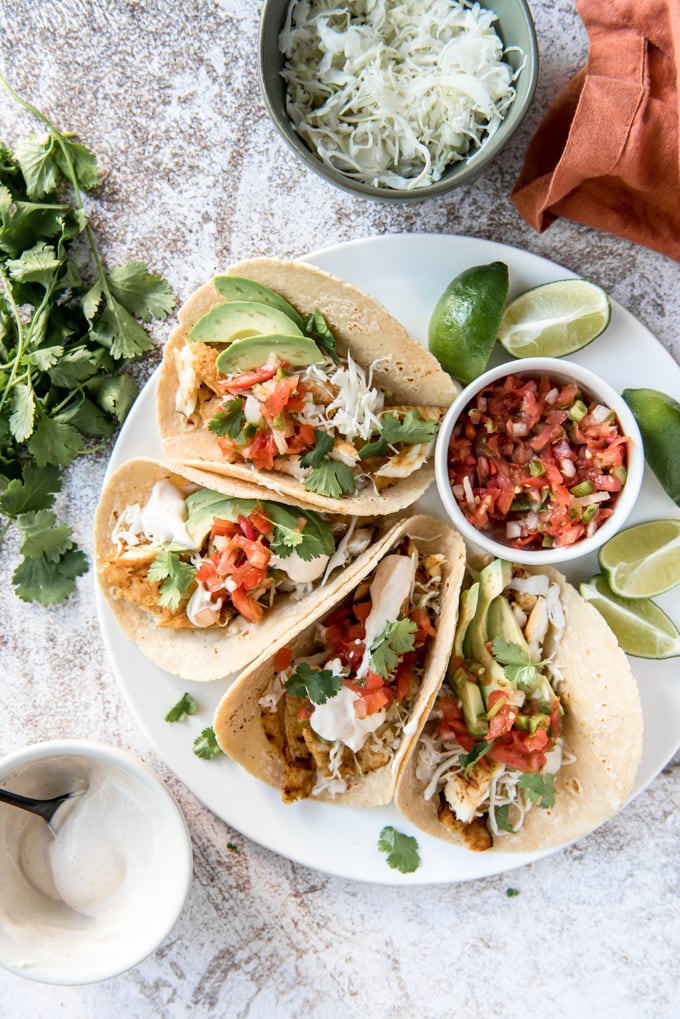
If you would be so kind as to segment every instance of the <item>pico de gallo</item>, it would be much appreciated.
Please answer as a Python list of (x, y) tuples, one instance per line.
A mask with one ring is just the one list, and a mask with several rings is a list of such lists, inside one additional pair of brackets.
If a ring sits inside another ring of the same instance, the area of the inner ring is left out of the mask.
[(510, 374), (485, 386), (461, 413), (451, 436), (448, 453), (448, 473), (453, 495), (468, 521), (482, 531), (496, 531), (511, 548), (533, 549), (569, 546), (593, 534), (614, 511), (616, 500), (627, 479), (627, 436), (623, 433), (614, 411), (588, 396), (576, 382), (561, 382), (546, 376), (527, 377)]
[(284, 595), (299, 599), (323, 585), (330, 574), (346, 565), (369, 547), (379, 531), (369, 519), (359, 527), (356, 518), (339, 518), (264, 500), (231, 498), (204, 488), (188, 492), (167, 480), (156, 482), (145, 503), (128, 504), (117, 517), (110, 537), (116, 550), (106, 563), (102, 573), (115, 587), (119, 597), (156, 615), (159, 625), (177, 629), (233, 626), (236, 622), (259, 623), (278, 597)]
[(425, 800), (434, 800), (439, 820), (446, 829), (462, 835), (469, 848), (480, 851), (490, 848), (497, 839), (519, 831), (529, 810), (536, 806), (546, 808), (554, 806), (554, 778), (561, 766), (570, 760), (563, 748), (564, 709), (559, 694), (562, 677), (554, 662), (543, 658), (546, 638), (558, 639), (566, 626), (559, 585), (543, 574), (528, 575), (521, 567), (495, 560), (464, 594), (454, 648), (447, 675), (418, 743), (415, 775), (422, 784)]
[(413, 701), (421, 685), (428, 648), (436, 633), (443, 554), (421, 552), (411, 538), (407, 538), (394, 554), (385, 555), (371, 576), (317, 625), (307, 654), (294, 657), (290, 647), (283, 647), (275, 656), (273, 677), (260, 702), (262, 726), (285, 766), (281, 797), (285, 803), (320, 794), (339, 795), (362, 776), (389, 765), (398, 750)]

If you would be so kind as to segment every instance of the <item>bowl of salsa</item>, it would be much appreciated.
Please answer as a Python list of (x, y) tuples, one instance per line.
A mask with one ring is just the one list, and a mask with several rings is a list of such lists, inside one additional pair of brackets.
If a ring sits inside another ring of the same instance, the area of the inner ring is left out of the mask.
[(494, 367), (465, 388), (450, 407), (439, 429), (435, 458), (438, 491), (451, 521), (469, 542), (491, 555), (519, 562), (540, 564), (561, 563), (594, 551), (620, 529), (637, 501), (644, 470), (644, 449), (634, 416), (618, 393), (605, 381), (581, 365), (553, 358), (528, 358)]

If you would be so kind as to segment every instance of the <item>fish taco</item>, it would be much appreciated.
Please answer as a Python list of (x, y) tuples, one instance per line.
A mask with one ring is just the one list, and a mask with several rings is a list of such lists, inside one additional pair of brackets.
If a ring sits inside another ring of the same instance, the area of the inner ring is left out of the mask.
[(219, 704), (214, 721), (215, 736), (223, 751), (255, 777), (280, 790), (284, 803), (310, 798), (344, 805), (375, 806), (389, 802), (402, 764), (443, 675), (449, 656), (465, 556), (462, 538), (443, 521), (420, 515), (404, 520), (356, 574), (352, 590), (334, 600), (326, 598), (309, 625), (274, 654), (266, 654), (241, 675)]
[(320, 600), (345, 589), (361, 559), (380, 546), (387, 518), (342, 517), (263, 498), (263, 490), (235, 480), (221, 479), (221, 491), (208, 487), (214, 476), (188, 468), (181, 474), (154, 460), (141, 458), (128, 461), (106, 480), (95, 515), (95, 556), (99, 584), (124, 633), (136, 642), (147, 657), (166, 670), (187, 679), (213, 680), (239, 671), (266, 649), (277, 646), (316, 609)]
[(240, 263), (198, 290), (179, 312), (179, 324), (166, 345), (157, 391), (159, 427), (166, 459), (263, 486), (300, 503), (329, 511), (359, 514), (386, 514), (413, 504), (433, 479), (432, 454), (437, 425), (458, 389), (436, 360), (377, 301), (334, 276), (304, 263), (262, 258)]
[(642, 751), (642, 717), (637, 686), (626, 658), (602, 617), (554, 569), (522, 567), (494, 559), (462, 593), (451, 662), (408, 763), (401, 774), (395, 795), (396, 806), (409, 821), (427, 833), (477, 851), (529, 851), (565, 843), (586, 834), (621, 808), (631, 792)]

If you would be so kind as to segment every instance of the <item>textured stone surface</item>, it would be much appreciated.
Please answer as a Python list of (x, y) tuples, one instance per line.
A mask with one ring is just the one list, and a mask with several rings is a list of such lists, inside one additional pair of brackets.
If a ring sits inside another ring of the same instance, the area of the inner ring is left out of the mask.
[[(93, 604), (93, 577), (87, 574), (67, 606), (48, 610), (22, 604), (9, 590), (17, 549), (11, 534), (2, 545), (0, 596), (0, 751), (49, 737), (91, 736), (138, 752), (165, 778), (187, 816), (195, 851), (195, 879), (186, 910), (163, 947), (136, 969), (105, 984), (82, 988), (45, 987), (0, 973), (0, 1015), (37, 1019), (107, 1017), (349, 1017), (522, 1016), (538, 1007), (556, 1017), (598, 1013), (628, 1019), (677, 1015), (675, 975), (680, 944), (678, 848), (680, 823), (677, 758), (620, 816), (579, 844), (517, 872), (464, 885), (406, 889), (367, 886), (311, 872), (252, 844), (211, 815), (152, 752), (120, 693), (102, 647)], [(678, 356), (679, 266), (662, 256), (565, 220), (538, 237), (520, 218), (508, 198), (532, 131), (552, 98), (584, 60), (588, 42), (571, 0), (536, 0), (534, 7), (542, 62), (534, 108), (506, 151), (481, 180), (444, 200), (394, 207), (349, 197), (300, 168), (271, 128), (256, 88), (256, 48), (260, 4), (231, 0), (204, 2), (0, 0), (0, 51), (4, 71), (16, 89), (93, 147), (108, 174), (92, 212), (109, 263), (140, 258), (168, 277), (181, 299), (231, 260), (260, 253), (295, 256), (323, 245), (384, 233), (432, 231), (488, 237), (542, 254), (600, 283)], [(90, 523), (110, 448), (69, 470), (60, 503), (85, 551), (91, 551)], [(13, 143), (36, 124), (1, 95), (0, 136)], [(139, 371), (145, 379), (159, 356), (150, 356)], [(168, 332), (161, 326), (153, 332), (160, 345)]]

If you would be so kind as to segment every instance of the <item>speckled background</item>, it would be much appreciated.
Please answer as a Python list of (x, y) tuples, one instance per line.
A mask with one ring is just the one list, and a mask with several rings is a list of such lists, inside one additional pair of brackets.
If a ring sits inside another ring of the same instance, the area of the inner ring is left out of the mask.
[[(153, 754), (118, 689), (98, 634), (90, 573), (66, 606), (47, 610), (18, 602), (9, 586), (18, 551), (10, 534), (0, 557), (0, 750), (7, 751), (39, 739), (86, 735), (133, 750), (158, 770), (180, 802), (192, 831), (196, 877), (186, 909), (162, 948), (134, 970), (104, 984), (81, 988), (47, 987), (0, 973), (0, 1016), (52, 1019), (179, 1017), (437, 1017), (522, 1016), (537, 1010), (555, 1017), (597, 1014), (629, 1019), (677, 1015), (677, 960), (680, 947), (678, 757), (622, 814), (579, 844), (512, 874), (461, 885), (401, 889), (352, 883), (302, 868), (249, 842), (210, 814)], [(532, 111), (506, 151), (481, 180), (446, 199), (395, 207), (349, 197), (300, 167), (273, 132), (258, 93), (255, 70), (260, 3), (231, 0), (175, 3), (0, 0), (0, 59), (15, 88), (94, 149), (108, 175), (90, 209), (108, 262), (142, 259), (167, 277), (181, 300), (229, 261), (259, 253), (295, 256), (328, 244), (385, 233), (434, 231), (491, 238), (542, 254), (598, 282), (642, 321), (677, 358), (680, 314), (680, 266), (663, 256), (576, 224), (560, 221), (539, 237), (521, 219), (508, 198), (529, 139), (543, 111), (587, 56), (587, 39), (571, 0), (535, 0), (534, 4), (542, 70)], [(90, 524), (110, 448), (69, 469), (60, 504), (84, 550), (91, 552)], [(11, 145), (36, 124), (4, 95), (0, 96), (0, 135)], [(159, 359), (156, 352), (138, 366), (144, 380)], [(169, 330), (153, 327), (159, 346)]]

